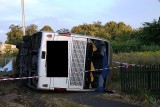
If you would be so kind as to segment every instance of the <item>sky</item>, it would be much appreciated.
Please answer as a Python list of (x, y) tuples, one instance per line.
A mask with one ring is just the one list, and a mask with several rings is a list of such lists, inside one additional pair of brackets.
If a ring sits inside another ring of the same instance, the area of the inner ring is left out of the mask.
[[(129, 25), (133, 28), (135, 29), (141, 27), (144, 22), (152, 22), (155, 18), (157, 21), (160, 15), (160, 0), (24, 0), (25, 23), (26, 27), (27, 26), (31, 24), (37, 24), (39, 31), (43, 26), (47, 25), (51, 26), (54, 31), (64, 28), (71, 30), (73, 26), (77, 26), (84, 23), (91, 23), (99, 21), (101, 21), (103, 25), (111, 21), (119, 22), (123, 22), (127, 25)], [(12, 24), (18, 25), (22, 26), (22, 19), (21, 0), (10, 0), (8, 1), (4, 0), (0, 0), (0, 14), (1, 12), (0, 19), (0, 42), (5, 42), (7, 38), (6, 33), (10, 31), (9, 26)]]

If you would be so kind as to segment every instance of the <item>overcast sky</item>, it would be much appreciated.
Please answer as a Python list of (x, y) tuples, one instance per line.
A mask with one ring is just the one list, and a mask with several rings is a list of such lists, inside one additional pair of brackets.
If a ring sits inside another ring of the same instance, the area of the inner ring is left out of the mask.
[[(160, 15), (160, 1), (158, 0), (24, 0), (25, 6), (25, 20), (26, 26), (30, 25), (31, 24), (36, 24), (40, 30), (44, 25), (47, 25), (51, 26), (56, 32), (58, 29), (65, 28), (70, 30), (73, 26), (74, 26), (85, 23), (92, 23), (97, 21), (101, 21), (103, 25), (104, 24), (110, 21), (113, 21), (118, 22), (122, 21), (126, 24), (132, 26), (132, 28), (137, 28), (141, 27), (143, 22), (152, 22), (155, 18), (157, 21)], [(0, 0), (0, 14), (1, 12), (0, 19), (0, 40), (1, 42), (5, 42), (6, 38), (6, 34), (9, 30), (9, 25), (14, 24), (22, 26), (21, 21), (22, 23), (21, 10), (21, 0), (10, 0), (8, 1), (4, 0)]]

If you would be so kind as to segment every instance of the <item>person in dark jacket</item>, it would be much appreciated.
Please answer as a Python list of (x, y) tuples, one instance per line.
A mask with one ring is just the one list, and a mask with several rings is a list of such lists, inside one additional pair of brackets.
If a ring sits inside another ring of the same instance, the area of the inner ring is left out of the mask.
[(99, 92), (106, 92), (105, 88), (106, 82), (106, 78), (109, 71), (108, 66), (108, 60), (106, 50), (106, 46), (104, 45), (106, 44), (102, 45), (100, 52), (101, 52), (102, 58), (102, 63), (103, 61), (102, 68), (103, 68), (99, 76), (99, 80), (98, 87), (96, 91)]

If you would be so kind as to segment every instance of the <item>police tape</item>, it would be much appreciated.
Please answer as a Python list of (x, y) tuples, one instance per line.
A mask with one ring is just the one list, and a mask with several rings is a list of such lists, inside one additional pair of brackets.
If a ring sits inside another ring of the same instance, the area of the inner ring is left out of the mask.
[[(112, 63), (118, 64), (118, 66), (114, 66), (114, 67), (108, 67), (108, 68), (104, 68), (104, 69), (94, 69), (94, 70), (87, 70), (87, 71), (83, 71), (83, 72), (101, 71), (105, 69), (116, 69), (116, 68), (121, 68), (122, 66), (123, 68), (127, 68), (131, 66), (139, 66), (140, 67), (141, 66), (141, 67), (145, 65), (139, 65), (139, 64), (131, 64), (126, 62), (116, 62), (116, 61), (112, 61)], [(78, 72), (79, 73), (79, 72)], [(82, 72), (81, 73), (82, 73)]]
[(99, 69), (89, 70), (77, 72), (71, 72), (71, 74), (80, 74), (88, 72), (93, 72), (91, 73), (96, 72), (101, 72), (103, 70), (108, 70), (115, 69), (123, 67), (127, 67), (126, 68), (128, 67), (126, 65), (122, 65), (120, 66), (110, 67), (102, 69)]
[[(127, 63), (117, 62), (113, 61), (113, 63), (119, 64), (119, 66), (111, 67), (106, 68), (102, 69), (86, 70), (87, 71), (75, 72), (71, 72), (71, 74), (78, 74), (76, 73), (80, 74), (78, 73), (91, 72), (99, 72), (105, 69), (107, 70), (108, 69), (116, 69), (121, 67), (125, 67), (128, 68), (130, 66), (134, 66), (137, 64), (131, 64)], [(29, 79), (38, 78), (43, 76), (32, 76), (30, 77), (24, 77), (10, 78), (4, 78), (0, 77), (0, 81), (5, 81), (12, 80), (16, 80)], [(144, 66), (142, 65), (136, 65), (139, 66)]]
[[(22, 77), (12, 78), (8, 78), (4, 77), (3, 79), (1, 76), (0, 81), (7, 81), (12, 80), (16, 80), (29, 79), (38, 78), (43, 76), (33, 76), (31, 77)], [(102, 69), (88, 70), (89, 71), (76, 72), (70, 73), (73, 74), (77, 74), (87, 72), (97, 72), (95, 71), (99, 72), (105, 69), (111, 69), (121, 67), (119, 66), (117, 67), (111, 67)]]
[(73, 73), (77, 73), (90, 72), (99, 72), (105, 69), (106, 70), (110, 69), (114, 69), (122, 67), (127, 67), (125, 66), (118, 66), (114, 67), (110, 67), (102, 69), (100, 69), (88, 70), (79, 72), (75, 72)]
[(0, 81), (3, 81), (14, 80), (27, 79), (38, 78), (42, 76), (33, 76), (31, 77), (23, 77), (11, 78), (0, 78)]
[(133, 64), (132, 64), (125, 62), (119, 62), (113, 61), (113, 63), (125, 66), (127, 68), (130, 66), (140, 66), (138, 67), (142, 66), (141, 67), (145, 65)]

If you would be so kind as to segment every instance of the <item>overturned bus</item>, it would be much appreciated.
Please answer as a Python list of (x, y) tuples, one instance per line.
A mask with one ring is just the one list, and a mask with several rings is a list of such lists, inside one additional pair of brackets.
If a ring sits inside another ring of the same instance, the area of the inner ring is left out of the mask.
[[(106, 56), (106, 62), (108, 68), (111, 64), (112, 50), (110, 43), (106, 40), (102, 38), (86, 35), (74, 34), (67, 32), (66, 33), (62, 32), (50, 32), (43, 31), (32, 34), (32, 36), (23, 36), (22, 44), (21, 42), (17, 47), (19, 50), (17, 57), (17, 66), (19, 70), (19, 77), (30, 77), (39, 76), (38, 78), (34, 78), (26, 79), (24, 83), (33, 88), (45, 90), (55, 90), (78, 91), (89, 91), (94, 90), (98, 87), (99, 79), (99, 75), (101, 75), (101, 71), (104, 69), (103, 64), (104, 64), (103, 57)], [(102, 50), (105, 50), (105, 55), (103, 55)]]

